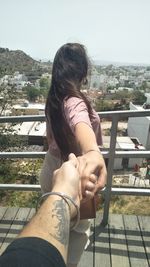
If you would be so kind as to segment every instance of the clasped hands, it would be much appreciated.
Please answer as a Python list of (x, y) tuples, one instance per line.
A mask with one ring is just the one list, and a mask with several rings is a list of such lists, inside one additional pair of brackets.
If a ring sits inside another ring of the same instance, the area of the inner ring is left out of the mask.
[(77, 158), (72, 152), (69, 156), (68, 161), (62, 164), (61, 168), (55, 171), (53, 177), (53, 191), (57, 191), (64, 192), (74, 199), (79, 206), (80, 206), (80, 201), (85, 199), (89, 199), (93, 197), (97, 192), (105, 186), (106, 182), (107, 173), (105, 163), (103, 158), (101, 154), (94, 151), (91, 151), (91, 152), (83, 155)]

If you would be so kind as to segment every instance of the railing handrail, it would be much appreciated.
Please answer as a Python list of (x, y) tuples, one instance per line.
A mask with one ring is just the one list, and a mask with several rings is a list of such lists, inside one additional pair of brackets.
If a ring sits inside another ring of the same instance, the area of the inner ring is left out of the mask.
[[(135, 117), (149, 117), (150, 115), (150, 109), (145, 109), (147, 110), (141, 110), (139, 111), (135, 110), (115, 111), (97, 112), (98, 115), (102, 118), (111, 118), (115, 116), (116, 116), (122, 119), (122, 118)], [(1, 116), (0, 119), (0, 123), (12, 122), (11, 123), (22, 121), (22, 122), (37, 121), (45, 121), (45, 115), (24, 115), (20, 116)]]
[[(0, 158), (44, 158), (46, 152), (0, 152)], [(150, 157), (150, 151), (148, 150), (137, 150), (139, 151), (131, 150), (126, 151), (122, 150), (115, 150), (115, 158), (120, 158), (124, 157), (129, 158), (139, 158), (143, 157), (147, 158)], [(104, 151), (102, 150), (101, 149), (101, 154), (102, 154), (104, 158), (109, 158), (109, 151), (108, 149)]]
[(37, 121), (44, 121), (46, 120), (45, 115), (24, 115), (20, 116), (1, 116), (0, 119), (0, 123), (9, 123), (22, 122)]
[(119, 119), (121, 119), (131, 117), (149, 117), (150, 115), (150, 109), (145, 109), (147, 110), (126, 110), (114, 111), (98, 112), (97, 112), (100, 117), (105, 118), (111, 118), (115, 116), (116, 117), (120, 116), (119, 117)]
[[(111, 118), (112, 120), (111, 134), (110, 143), (110, 147), (109, 151), (107, 150), (102, 151), (102, 153), (105, 158), (109, 158), (108, 165), (108, 179), (106, 188), (101, 192), (105, 194), (106, 201), (105, 199), (103, 222), (105, 225), (108, 220), (109, 209), (110, 201), (111, 194), (116, 194), (125, 195), (123, 194), (132, 195), (150, 195), (150, 188), (146, 189), (142, 188), (141, 189), (137, 188), (116, 188), (112, 187), (112, 181), (114, 161), (115, 158), (124, 156), (127, 158), (133, 157), (132, 158), (138, 157), (138, 158), (142, 157), (146, 158), (150, 157), (150, 151), (141, 150), (137, 151), (137, 150), (133, 152), (133, 150), (128, 151), (120, 150), (115, 150), (116, 143), (117, 131), (118, 121), (125, 118), (132, 117), (150, 117), (150, 109), (148, 110), (142, 110), (114, 111), (98, 112), (98, 115), (102, 118)], [(45, 121), (45, 115), (27, 115), (25, 116), (8, 116), (0, 117), (0, 123), (14, 123), (18, 122), (41, 121)], [(43, 158), (46, 152), (0, 152), (0, 158)], [(17, 185), (1, 184), (0, 189), (17, 190), (30, 190), (39, 191), (40, 185)]]
[[(121, 188), (116, 186), (111, 188), (111, 194), (114, 195), (134, 195), (145, 196), (149, 196), (150, 194), (150, 189), (148, 188), (141, 188), (125, 187), (121, 187)], [(0, 184), (0, 190), (6, 190), (23, 191), (33, 191), (40, 192), (41, 190), (41, 189), (40, 185), (22, 184)], [(105, 187), (98, 193), (104, 195), (106, 192), (106, 187)]]

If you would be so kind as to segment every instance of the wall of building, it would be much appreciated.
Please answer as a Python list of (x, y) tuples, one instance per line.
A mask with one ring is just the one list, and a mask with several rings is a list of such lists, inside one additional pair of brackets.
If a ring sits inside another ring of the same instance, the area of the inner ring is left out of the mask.
[[(148, 150), (149, 148), (150, 150), (150, 118), (148, 117), (132, 117), (134, 118), (129, 118), (128, 123), (128, 127), (127, 132), (128, 130), (128, 136), (131, 137), (137, 137), (142, 145)], [(133, 110), (138, 110), (138, 107), (130, 103), (130, 109)]]
[[(143, 161), (143, 159), (137, 158), (131, 158), (128, 160), (128, 164), (126, 169), (133, 169), (133, 171), (136, 164), (138, 164), (136, 165), (141, 166)], [(114, 162), (114, 170), (123, 170), (122, 158), (116, 158)]]
[(116, 158), (114, 161), (114, 170), (118, 170), (122, 169), (122, 158)]

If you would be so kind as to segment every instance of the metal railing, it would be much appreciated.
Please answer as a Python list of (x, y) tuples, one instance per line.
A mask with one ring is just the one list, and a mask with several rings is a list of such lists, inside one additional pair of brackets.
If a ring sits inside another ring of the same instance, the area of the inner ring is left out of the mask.
[(112, 122), (109, 153), (109, 158), (107, 172), (108, 170), (107, 181), (107, 185), (105, 191), (105, 195), (104, 210), (103, 219), (102, 223), (105, 225), (108, 221), (109, 210), (111, 195), (112, 193), (118, 195), (118, 194), (125, 195), (130, 193), (130, 195), (141, 195), (150, 195), (150, 189), (141, 189), (140, 193), (138, 189), (134, 188), (134, 189), (127, 190), (126, 188), (112, 188), (112, 179), (113, 173), (114, 161), (117, 155), (117, 153), (119, 157), (134, 158), (136, 157), (136, 153), (138, 157), (142, 157), (146, 158), (150, 157), (150, 151), (138, 151), (139, 153), (138, 154), (133, 151), (134, 150), (128, 151), (123, 151), (119, 156), (119, 152), (115, 151), (117, 134), (117, 129), (119, 120), (131, 117), (141, 117), (150, 116), (150, 110), (137, 111), (133, 110), (135, 111), (119, 111), (109, 112), (97, 113), (103, 118), (111, 118)]
[[(110, 147), (108, 151), (102, 151), (104, 158), (108, 158), (108, 165), (107, 169), (108, 173), (107, 180), (107, 184), (105, 188), (100, 192), (105, 195), (104, 210), (103, 219), (102, 223), (107, 225), (108, 220), (109, 210), (111, 195), (131, 195), (150, 196), (150, 189), (130, 188), (125, 187), (118, 188), (112, 187), (112, 178), (113, 174), (114, 162), (115, 158), (124, 158), (122, 157), (131, 158), (150, 158), (150, 151), (143, 150), (141, 151), (129, 150), (131, 151), (119, 151), (115, 150), (116, 145), (117, 129), (118, 124), (119, 120), (131, 117), (143, 117), (150, 116), (150, 110), (134, 111), (124, 111), (102, 112), (98, 112), (99, 116), (103, 118), (111, 119), (112, 123), (111, 130), (110, 143)], [(18, 122), (41, 121), (45, 121), (45, 115), (35, 115), (33, 116), (20, 116), (0, 117), (0, 123), (14, 123)], [(0, 152), (0, 158), (44, 158), (46, 152)], [(0, 184), (0, 190), (10, 190), (31, 191), (40, 191), (40, 185), (14, 184)]]

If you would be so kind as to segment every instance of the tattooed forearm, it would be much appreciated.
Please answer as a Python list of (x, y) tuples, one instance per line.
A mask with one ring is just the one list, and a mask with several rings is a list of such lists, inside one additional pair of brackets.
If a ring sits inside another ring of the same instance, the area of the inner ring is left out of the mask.
[(70, 219), (68, 206), (66, 202), (62, 199), (55, 201), (53, 205), (52, 213), (52, 217), (55, 218), (56, 223), (55, 224), (54, 229), (55, 227), (55, 230), (53, 234), (50, 233), (50, 235), (58, 241), (65, 246), (69, 245), (68, 244), (69, 237), (68, 235), (70, 224)]

